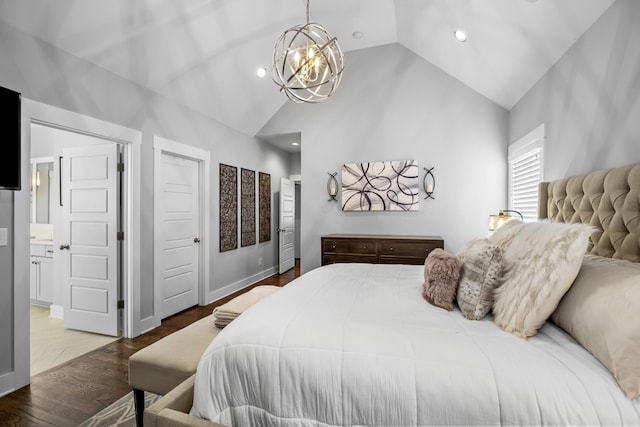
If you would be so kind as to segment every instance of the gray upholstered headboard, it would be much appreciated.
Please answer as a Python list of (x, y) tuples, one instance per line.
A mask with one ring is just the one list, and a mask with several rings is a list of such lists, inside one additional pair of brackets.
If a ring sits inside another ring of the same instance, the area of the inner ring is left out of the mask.
[(585, 223), (595, 226), (598, 230), (591, 237), (593, 245), (590, 249), (590, 253), (601, 256), (640, 262), (640, 162), (631, 165), (584, 174), (540, 184), (538, 211), (539, 219), (548, 219), (554, 222)]

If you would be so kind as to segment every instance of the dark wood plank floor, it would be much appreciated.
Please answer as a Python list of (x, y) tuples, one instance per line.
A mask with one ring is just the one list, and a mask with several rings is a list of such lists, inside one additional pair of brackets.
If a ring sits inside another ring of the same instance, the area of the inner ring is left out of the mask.
[(0, 426), (76, 426), (131, 391), (127, 378), (128, 358), (137, 351), (170, 334), (210, 314), (215, 306), (220, 305), (255, 286), (262, 285), (272, 285), (283, 286), (300, 275), (299, 262), (296, 262), (295, 268), (281, 275), (274, 275), (252, 286), (206, 306), (200, 306), (189, 309), (163, 320), (161, 326), (147, 333), (132, 339), (122, 339), (32, 377), (30, 385), (22, 388), (0, 399)]

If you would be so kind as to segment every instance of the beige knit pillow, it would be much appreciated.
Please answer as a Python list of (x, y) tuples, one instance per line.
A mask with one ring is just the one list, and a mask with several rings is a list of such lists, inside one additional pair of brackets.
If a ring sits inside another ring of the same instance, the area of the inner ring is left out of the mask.
[(509, 265), (509, 270), (505, 275), (503, 284), (496, 290), (493, 308), (494, 322), (507, 331), (522, 338), (533, 336), (555, 309), (562, 297), (569, 288), (577, 275), (584, 257), (593, 228), (585, 224), (576, 224), (541, 222), (524, 224), (511, 221), (494, 233), (489, 239), (502, 247), (504, 261)]
[(487, 239), (473, 239), (460, 249), (456, 256), (463, 262), (457, 294), (457, 302), (464, 316), (471, 320), (479, 320), (485, 317), (493, 305), (494, 301), (494, 291), (501, 281), (503, 272), (502, 259), (502, 251), (499, 246), (493, 244)]

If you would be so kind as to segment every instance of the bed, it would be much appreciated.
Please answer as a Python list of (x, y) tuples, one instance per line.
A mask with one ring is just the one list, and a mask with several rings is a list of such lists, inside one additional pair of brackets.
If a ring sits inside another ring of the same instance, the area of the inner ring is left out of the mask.
[[(192, 414), (225, 425), (327, 426), (332, 425), (432, 425), (524, 424), (531, 425), (640, 424), (640, 334), (640, 163), (541, 185), (540, 216), (552, 221), (539, 227), (572, 227), (571, 223), (590, 223), (588, 256), (582, 247), (575, 273), (561, 267), (572, 278), (557, 300), (536, 313), (544, 319), (534, 331), (520, 334), (509, 329), (498, 309), (479, 320), (468, 320), (457, 306), (452, 312), (430, 305), (420, 295), (425, 278), (423, 266), (356, 264), (334, 264), (311, 271), (244, 313), (221, 332), (204, 353), (196, 373)], [(513, 225), (499, 235), (510, 244), (503, 247), (505, 260), (514, 255), (513, 242), (527, 233), (528, 225)], [(535, 286), (535, 278), (544, 273), (550, 261), (543, 256), (529, 278), (528, 286)], [(563, 276), (551, 269), (544, 282)], [(536, 297), (559, 291), (555, 285), (550, 293), (541, 288)], [(536, 229), (526, 240), (532, 241), (542, 234)], [(510, 265), (509, 272), (522, 270), (521, 263)], [(500, 237), (487, 244), (501, 245)], [(505, 309), (519, 307), (520, 300)]]

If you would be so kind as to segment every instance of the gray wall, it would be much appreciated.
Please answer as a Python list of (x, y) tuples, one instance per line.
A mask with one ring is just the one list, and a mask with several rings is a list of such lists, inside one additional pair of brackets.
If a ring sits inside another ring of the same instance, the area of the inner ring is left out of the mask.
[[(302, 228), (301, 269), (306, 272), (320, 265), (320, 238), (323, 234), (341, 232), (426, 235), (441, 235), (448, 250), (456, 251), (470, 238), (487, 235), (487, 216), (506, 206), (508, 112), (397, 43), (348, 53), (346, 57), (347, 70), (337, 91), (330, 99), (320, 104), (305, 105), (286, 103), (260, 132), (267, 135), (300, 131), (302, 135)], [(417, 159), (421, 167), (435, 167), (436, 186), (435, 200), (422, 201), (419, 212), (342, 212), (339, 203), (329, 202), (326, 190), (327, 172), (339, 171), (344, 162), (396, 160)]]
[(517, 104), (510, 112), (510, 141), (513, 142), (541, 123), (545, 123), (547, 136), (544, 171), (546, 181), (600, 169), (623, 165), (640, 161), (640, 2), (636, 0), (617, 0)]
[(300, 175), (301, 173), (301, 153), (291, 153), (290, 156), (290, 173), (293, 175)]
[[(0, 246), (0, 349), (0, 375), (13, 371), (13, 325), (13, 302), (14, 298), (13, 289), (13, 197), (12, 192), (0, 190), (0, 228), (8, 228), (8, 246), (4, 247)], [(25, 286), (29, 286), (28, 282)]]
[[(44, 43), (4, 23), (0, 23), (0, 85), (21, 92), (26, 98), (143, 131), (141, 175), (141, 297), (140, 318), (152, 315), (153, 291), (152, 285), (153, 261), (153, 159), (152, 136), (157, 135), (207, 150), (212, 153), (211, 166), (211, 275), (210, 290), (215, 290), (255, 275), (277, 264), (277, 247), (275, 239), (270, 242), (243, 248), (222, 254), (218, 253), (218, 166), (220, 162), (270, 173), (272, 178), (272, 188), (275, 193), (280, 177), (289, 177), (289, 156), (257, 142), (253, 137), (242, 134), (211, 119), (162, 97), (116, 75)], [(12, 370), (7, 360), (13, 352), (11, 344), (12, 310), (0, 310), (0, 341), (2, 348), (0, 359), (0, 373)], [(0, 267), (1, 271), (0, 304), (9, 304), (12, 280), (12, 245), (0, 249)], [(0, 227), (11, 227), (13, 204), (10, 193), (2, 192), (0, 199)], [(263, 267), (258, 266), (257, 257), (263, 257)], [(272, 229), (272, 236), (277, 236), (275, 223)], [(18, 286), (29, 286), (28, 280)], [(131, 66), (137, 66), (133, 57)], [(273, 210), (271, 218), (277, 218)]]

